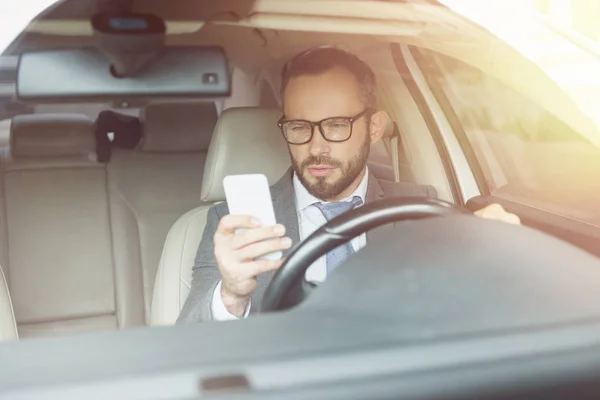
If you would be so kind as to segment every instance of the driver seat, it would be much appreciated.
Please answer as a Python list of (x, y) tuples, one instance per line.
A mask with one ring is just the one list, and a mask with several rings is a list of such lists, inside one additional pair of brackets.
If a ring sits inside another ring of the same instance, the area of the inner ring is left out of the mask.
[[(221, 180), (227, 175), (261, 173), (265, 175), (270, 185), (278, 181), (291, 165), (287, 145), (277, 125), (278, 118), (282, 115), (280, 110), (252, 107), (226, 109), (219, 118), (209, 146), (202, 184), (201, 200), (215, 204), (226, 200)], [(207, 213), (213, 204), (196, 208), (188, 212), (177, 220), (167, 235), (159, 265), (153, 292), (150, 321), (150, 326), (171, 325), (175, 323), (190, 291), (194, 261), (205, 226)]]

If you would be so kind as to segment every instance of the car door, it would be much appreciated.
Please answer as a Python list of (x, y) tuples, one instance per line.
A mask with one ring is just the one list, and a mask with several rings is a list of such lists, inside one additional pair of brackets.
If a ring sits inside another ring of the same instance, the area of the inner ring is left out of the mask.
[(458, 140), (479, 188), (479, 195), (463, 199), (467, 208), (474, 210), (491, 203), (498, 203), (519, 216), (524, 224), (544, 231), (575, 244), (600, 256), (600, 149), (561, 120), (527, 97), (482, 71), (456, 59), (426, 49), (411, 47), (410, 54), (418, 66), (454, 134)]

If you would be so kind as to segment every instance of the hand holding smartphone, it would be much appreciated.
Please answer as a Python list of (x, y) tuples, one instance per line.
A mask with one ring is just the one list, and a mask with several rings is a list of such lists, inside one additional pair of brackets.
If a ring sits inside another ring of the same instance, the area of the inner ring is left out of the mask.
[[(264, 174), (247, 174), (243, 175), (230, 175), (225, 177), (223, 181), (224, 189), (230, 214), (235, 215), (248, 215), (258, 219), (263, 226), (271, 226), (276, 224), (275, 216), (269, 187), (267, 179)], [(257, 259), (278, 260), (282, 258), (282, 251), (277, 251), (257, 258)], [(244, 229), (241, 229), (235, 232), (237, 234)]]

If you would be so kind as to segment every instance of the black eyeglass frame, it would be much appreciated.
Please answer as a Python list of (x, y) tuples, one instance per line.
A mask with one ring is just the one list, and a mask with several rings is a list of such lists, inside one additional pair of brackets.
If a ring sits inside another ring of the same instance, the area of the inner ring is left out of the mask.
[[(315, 125), (317, 126), (322, 137), (328, 142), (339, 143), (349, 140), (352, 136), (354, 122), (361, 118), (370, 112), (372, 112), (372, 109), (368, 108), (353, 117), (339, 116), (329, 117), (315, 122), (307, 120), (296, 119), (294, 120), (285, 120), (285, 115), (280, 118), (277, 123), (287, 143), (293, 145), (302, 145), (310, 142), (313, 138)], [(340, 140), (330, 140), (325, 135), (322, 124), (328, 120), (340, 119), (348, 121), (350, 124), (350, 131), (347, 138)], [(311, 128), (311, 132), (306, 141), (298, 143), (296, 142), (290, 142), (286, 136), (284, 129), (284, 124), (290, 122), (304, 122), (310, 124)]]

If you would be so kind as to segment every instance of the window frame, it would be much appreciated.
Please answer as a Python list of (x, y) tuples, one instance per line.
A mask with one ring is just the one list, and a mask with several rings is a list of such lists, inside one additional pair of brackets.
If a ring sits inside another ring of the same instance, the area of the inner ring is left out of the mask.
[[(417, 64), (411, 51), (411, 46), (407, 45), (391, 44), (391, 53), (397, 70), (413, 98), (433, 140), (445, 171), (447, 180), (450, 186), (454, 203), (459, 206), (465, 206), (471, 197), (481, 195), (482, 192), (474, 178), (474, 171), (451, 125), (449, 125), (445, 113), (440, 114), (432, 110), (432, 106), (439, 107), (439, 103), (431, 91), (430, 84), (423, 76), (419, 79), (425, 82), (418, 82), (411, 68), (417, 68), (415, 73), (423, 75), (421, 66)], [(461, 163), (469, 169), (468, 173), (460, 169)], [(406, 57), (403, 53), (403, 48), (408, 52)], [(407, 56), (413, 60), (406, 60)], [(410, 67), (409, 62), (415, 67)]]
[(458, 142), (474, 176), (477, 185), (482, 196), (490, 196), (492, 193), (483, 169), (472, 145), (455, 111), (445, 93), (440, 89), (432, 75), (432, 69), (436, 69), (436, 72), (441, 73), (438, 66), (426, 64), (425, 57), (416, 46), (408, 46), (410, 52), (421, 71), (427, 83), (428, 87), (434, 96), (454, 134), (457, 138)]
[(410, 51), (427, 82), (429, 88), (437, 101), (460, 144), (464, 154), (470, 165), (481, 191), (481, 195), (471, 199), (466, 203), (466, 207), (472, 211), (493, 203), (497, 203), (501, 205), (507, 210), (516, 214), (520, 217), (523, 224), (545, 232), (560, 239), (575, 245), (593, 254), (600, 256), (600, 222), (596, 224), (554, 211), (546, 209), (541, 205), (535, 203), (541, 203), (525, 196), (497, 195), (491, 191), (482, 167), (469, 138), (447, 96), (438, 85), (433, 75), (439, 69), (439, 65), (430, 66), (425, 64), (424, 56), (416, 46), (409, 46)]
[[(482, 155), (475, 151), (473, 138), (468, 135), (460, 120), (454, 107), (445, 92), (440, 86), (438, 77), (444, 73), (439, 64), (433, 60), (426, 60), (427, 56), (421, 53), (417, 47), (410, 46), (410, 50), (427, 82), (429, 90), (433, 93), (436, 100), (445, 115), (448, 122), (451, 126), (468, 161), (474, 174), (482, 196), (492, 196), (499, 199), (505, 199), (511, 201), (517, 201), (521, 204), (537, 209), (544, 210), (550, 213), (584, 223), (589, 224), (589, 220), (579, 218), (574, 214), (572, 206), (539, 198), (534, 194), (529, 195), (525, 192), (521, 193), (503, 193), (500, 187), (489, 183), (496, 180), (487, 155)], [(526, 190), (527, 185), (521, 176), (511, 175), (507, 183), (514, 185), (520, 185)], [(506, 155), (500, 151), (493, 160), (502, 164), (501, 159)], [(544, 107), (529, 99), (532, 105), (546, 111)], [(507, 177), (511, 174), (500, 165), (501, 172)], [(573, 211), (569, 213), (560, 211), (561, 208), (569, 209)], [(565, 125), (566, 128), (579, 135), (572, 127)], [(507, 90), (514, 91), (515, 90), (507, 86)], [(582, 141), (588, 142), (586, 138), (582, 137)], [(428, 49), (427, 52), (439, 53)], [(441, 53), (440, 56), (449, 57)], [(516, 96), (521, 95), (515, 91)], [(456, 61), (464, 63), (460, 59)], [(482, 163), (486, 165), (485, 170)], [(559, 120), (560, 123), (565, 123)]]

